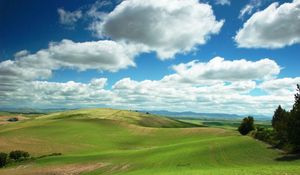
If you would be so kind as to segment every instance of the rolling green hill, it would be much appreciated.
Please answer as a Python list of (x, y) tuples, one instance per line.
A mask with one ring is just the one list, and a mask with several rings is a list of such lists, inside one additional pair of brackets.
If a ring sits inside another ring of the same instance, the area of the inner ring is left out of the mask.
[(62, 153), (62, 156), (47, 156), (34, 160), (16, 164), (0, 169), (0, 174), (14, 175), (19, 174), (135, 174), (175, 174), (231, 175), (246, 175), (250, 174), (257, 175), (293, 175), (300, 174), (300, 160), (285, 161), (281, 152), (270, 148), (265, 144), (246, 136), (241, 136), (235, 131), (221, 128), (201, 127), (196, 124), (191, 124), (153, 115), (130, 111), (107, 109), (89, 109), (87, 110), (75, 110), (39, 116), (18, 122), (0, 125), (0, 152), (7, 152), (18, 149), (27, 151), (36, 157), (53, 153)]

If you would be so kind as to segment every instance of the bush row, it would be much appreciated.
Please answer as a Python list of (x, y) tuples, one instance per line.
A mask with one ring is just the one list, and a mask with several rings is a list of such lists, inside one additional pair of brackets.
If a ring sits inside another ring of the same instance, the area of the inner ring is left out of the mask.
[(19, 161), (26, 160), (30, 158), (30, 154), (28, 152), (19, 150), (14, 150), (16, 151), (12, 151), (8, 154), (3, 152), (0, 152), (0, 167), (4, 167), (9, 161)]

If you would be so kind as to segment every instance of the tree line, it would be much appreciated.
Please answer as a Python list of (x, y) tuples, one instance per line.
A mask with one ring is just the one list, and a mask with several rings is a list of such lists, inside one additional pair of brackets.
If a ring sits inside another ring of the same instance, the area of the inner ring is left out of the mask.
[(249, 133), (255, 138), (267, 142), (277, 148), (286, 150), (290, 152), (299, 153), (300, 151), (300, 85), (297, 85), (297, 91), (294, 97), (295, 100), (292, 109), (289, 111), (283, 109), (280, 104), (277, 109), (276, 109), (272, 118), (272, 128), (260, 127), (255, 127), (254, 122), (254, 118), (250, 116), (243, 119), (243, 120), (238, 130), (243, 136)]
[(13, 161), (17, 162), (18, 161), (26, 160), (30, 158), (30, 154), (28, 152), (19, 150), (14, 150), (16, 151), (12, 151), (8, 154), (3, 152), (0, 152), (0, 168), (5, 166), (7, 164)]
[(275, 111), (272, 120), (272, 126), (274, 130), (276, 139), (278, 140), (278, 146), (281, 147), (291, 147), (291, 149), (295, 152), (300, 152), (300, 85), (297, 85), (297, 92), (294, 97), (295, 99), (294, 105), (290, 111), (287, 111), (284, 109), (279, 105), (277, 109)]
[(4, 167), (12, 163), (20, 162), (28, 160), (33, 160), (42, 158), (46, 157), (55, 156), (59, 156), (63, 154), (61, 153), (54, 153), (38, 156), (40, 157), (32, 157), (28, 152), (20, 150), (14, 150), (16, 151), (11, 151), (9, 154), (4, 152), (0, 152), (0, 168)]

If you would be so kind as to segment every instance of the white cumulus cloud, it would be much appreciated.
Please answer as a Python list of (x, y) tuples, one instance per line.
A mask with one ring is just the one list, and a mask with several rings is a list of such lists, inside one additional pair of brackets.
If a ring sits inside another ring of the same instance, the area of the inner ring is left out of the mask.
[(280, 5), (277, 3), (273, 3), (265, 9), (261, 11), (255, 13), (244, 23), (243, 27), (239, 30), (234, 38), (239, 47), (246, 48), (280, 48), (291, 45), (295, 44), (300, 43), (300, 0), (295, 0), (290, 3), (284, 3)]
[[(262, 114), (271, 115), (277, 106), (281, 105), (288, 109), (290, 108), (293, 102), (293, 94), (297, 83), (300, 83), (300, 78), (292, 78), (276, 79), (280, 69), (276, 62), (269, 59), (262, 59), (257, 61), (237, 60), (226, 60), (217, 56), (208, 62), (198, 62), (182, 63), (174, 66), (174, 74), (165, 75), (161, 80), (144, 80), (138, 81), (129, 77), (120, 79), (111, 86), (113, 87), (107, 87), (108, 78), (97, 78), (85, 83), (70, 81), (62, 83), (43, 81), (45, 80), (26, 81), (20, 86), (14, 86), (16, 90), (6, 90), (10, 87), (0, 85), (0, 105), (3, 106), (14, 104), (15, 106), (40, 107), (48, 108), (51, 107), (97, 107), (101, 106), (130, 109), (157, 110), (189, 111), (204, 112), (216, 112), (246, 114)], [(258, 96), (250, 94), (254, 90), (259, 90), (268, 92)], [(267, 71), (263, 71), (263, 67), (269, 67)]]
[(135, 66), (134, 57), (140, 52), (140, 48), (135, 45), (128, 45), (108, 40), (93, 41), (87, 42), (74, 42), (70, 40), (63, 40), (60, 42), (50, 43), (48, 48), (40, 50), (35, 53), (31, 54), (29, 52), (24, 50), (16, 53), (14, 59), (4, 61), (0, 62), (0, 83), (2, 87), (1, 90), (10, 90), (17, 89), (17, 86), (22, 86), (23, 83), (30, 81), (51, 78), (53, 71), (64, 68), (73, 69), (81, 71), (92, 69), (102, 71), (109, 71), (114, 72), (131, 66)]
[(289, 95), (290, 94), (294, 94), (296, 91), (296, 84), (300, 84), (300, 77), (292, 78), (286, 77), (288, 78), (281, 78), (269, 80), (264, 82), (260, 84), (260, 88), (266, 91), (271, 94), (285, 94)]
[(193, 81), (198, 80), (221, 80), (226, 81), (249, 80), (262, 80), (269, 79), (279, 74), (280, 70), (280, 66), (274, 61), (270, 59), (263, 59), (256, 61), (248, 61), (244, 59), (230, 61), (220, 57), (215, 57), (206, 63), (194, 61), (173, 66), (173, 68), (177, 73), (180, 76), (187, 80)]
[(160, 59), (165, 59), (172, 58), (177, 53), (183, 53), (193, 50), (196, 45), (205, 44), (212, 34), (217, 34), (220, 30), (224, 22), (223, 20), (217, 21), (211, 6), (207, 4), (201, 3), (197, 0), (127, 0), (121, 2), (114, 10), (106, 15), (100, 20), (93, 22), (90, 28), (93, 31), (100, 37), (108, 37), (114, 40), (120, 40), (132, 43), (144, 44), (150, 50), (156, 52)]
[(108, 40), (92, 41), (88, 42), (76, 43), (70, 40), (63, 40), (58, 43), (51, 43), (48, 49), (39, 52), (46, 52), (48, 60), (52, 60), (55, 62), (61, 67), (66, 67), (75, 68), (80, 70), (93, 69), (108, 71), (116, 71), (120, 69), (126, 68), (129, 66), (134, 66), (135, 64), (133, 60), (135, 56), (138, 52), (137, 48), (127, 45)]

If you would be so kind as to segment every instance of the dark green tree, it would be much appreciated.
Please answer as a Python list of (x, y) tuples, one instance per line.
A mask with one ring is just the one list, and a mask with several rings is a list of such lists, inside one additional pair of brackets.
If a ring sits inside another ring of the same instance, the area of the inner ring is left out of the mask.
[(295, 113), (299, 114), (300, 112), (300, 86), (298, 83), (297, 85), (297, 92), (294, 97), (295, 97), (295, 102), (293, 106), (293, 108), (291, 112), (297, 114)]
[(288, 133), (287, 131), (288, 129), (289, 113), (285, 110), (279, 105), (277, 109), (275, 111), (272, 120), (272, 125), (274, 129), (276, 132), (277, 137), (280, 142), (279, 144), (282, 144), (287, 143), (288, 139)]
[(294, 149), (295, 152), (299, 152), (300, 150), (300, 87), (298, 84), (297, 87), (297, 92), (295, 95), (295, 102), (291, 111), (291, 114), (288, 126), (289, 126), (288, 133), (289, 139), (291, 144), (293, 144), (295, 148)]
[(282, 119), (284, 114), (284, 108), (283, 110), (280, 104), (276, 110), (275, 110), (272, 120), (272, 125), (275, 130), (276, 130), (280, 129), (278, 127), (278, 125)]
[(255, 129), (254, 124), (254, 118), (250, 116), (249, 116), (245, 118), (244, 118), (241, 124), (238, 129), (238, 130), (242, 135), (246, 135), (251, 131)]
[(15, 160), (15, 161), (23, 159), (28, 159), (30, 156), (31, 155), (27, 152), (19, 150), (15, 150), (17, 151), (11, 151), (9, 154), (9, 158)]
[(0, 152), (0, 167), (4, 167), (7, 163), (7, 157), (8, 155), (6, 153)]

